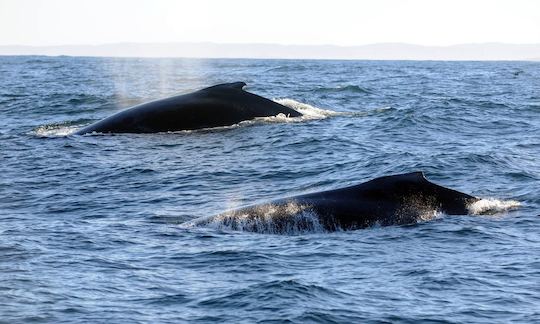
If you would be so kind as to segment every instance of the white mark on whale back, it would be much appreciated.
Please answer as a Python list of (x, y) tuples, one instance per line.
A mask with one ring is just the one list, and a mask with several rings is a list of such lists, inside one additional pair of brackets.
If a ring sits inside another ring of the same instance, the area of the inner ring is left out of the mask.
[(470, 204), (467, 206), (469, 213), (473, 215), (494, 214), (502, 212), (509, 210), (518, 208), (521, 204), (520, 202), (513, 200), (501, 200), (493, 198), (484, 198)]

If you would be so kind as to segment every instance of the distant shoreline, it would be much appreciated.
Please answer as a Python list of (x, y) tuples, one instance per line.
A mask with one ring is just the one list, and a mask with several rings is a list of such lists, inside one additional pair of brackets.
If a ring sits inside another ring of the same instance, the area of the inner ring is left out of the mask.
[(382, 62), (387, 61), (389, 62), (394, 61), (398, 62), (402, 61), (417, 62), (494, 62), (536, 62), (540, 63), (540, 59), (536, 58), (532, 59), (516, 59), (484, 60), (466, 59), (462, 60), (454, 59), (353, 59), (315, 58), (264, 58), (242, 57), (195, 57), (173, 56), (146, 56), (142, 57), (136, 56), (113, 56), (69, 55), (62, 54), (58, 55), (34, 54), (0, 54), (0, 58), (5, 57), (13, 57), (58, 58), (62, 57), (71, 58), (93, 58), (116, 59), (173, 59), (196, 60), (253, 60), (270, 61), (274, 60), (279, 61), (371, 61), (375, 62), (380, 61)]
[(540, 44), (511, 44), (497, 43), (463, 44), (447, 46), (428, 46), (400, 43), (381, 43), (356, 46), (314, 45), (292, 45), (255, 43), (251, 44), (225, 44), (201, 42), (202, 43), (117, 43), (97, 45), (69, 45), (47, 46), (5, 45), (0, 46), (0, 55), (5, 56), (63, 56), (145, 58), (204, 58), (227, 59), (305, 59), (328, 60), (393, 60), (416, 61), (540, 61)]

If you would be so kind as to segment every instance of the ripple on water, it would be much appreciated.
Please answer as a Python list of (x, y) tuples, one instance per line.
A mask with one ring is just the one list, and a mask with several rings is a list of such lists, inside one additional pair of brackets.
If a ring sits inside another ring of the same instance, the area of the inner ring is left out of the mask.
[[(540, 149), (536, 134), (540, 134), (537, 88), (540, 76), (537, 62), (444, 62), (176, 59), (46, 57), (0, 57), (0, 105), (0, 314), (5, 322), (242, 322), (401, 322), (480, 323), (539, 322), (538, 299), (540, 233), (539, 164)], [(240, 207), (304, 193), (348, 186), (381, 176), (420, 170), (441, 185), (484, 198), (474, 208), (480, 215), (458, 216), (441, 215), (413, 225), (381, 227), (349, 232), (303, 232), (292, 235), (265, 235), (209, 226), (186, 228), (182, 223)], [(74, 130), (138, 103), (191, 91), (214, 83), (246, 81), (254, 92), (305, 113), (303, 118), (271, 117), (219, 129), (172, 133), (74, 136)]]

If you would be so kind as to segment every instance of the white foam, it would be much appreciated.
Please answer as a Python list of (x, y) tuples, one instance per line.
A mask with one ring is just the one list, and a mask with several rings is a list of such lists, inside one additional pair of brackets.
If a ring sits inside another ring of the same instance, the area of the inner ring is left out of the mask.
[(492, 214), (498, 213), (517, 208), (522, 204), (518, 201), (512, 200), (501, 200), (493, 198), (484, 198), (472, 203), (468, 207), (469, 213), (473, 215)]
[(285, 204), (264, 204), (259, 206), (226, 212), (222, 214), (197, 219), (181, 225), (184, 227), (197, 227), (202, 226), (222, 230), (245, 231), (272, 234), (295, 234), (321, 232), (325, 232), (324, 226), (319, 221), (319, 217), (307, 206), (298, 204), (294, 202), (288, 202)]
[(80, 127), (76, 125), (60, 124), (49, 124), (47, 125), (43, 125), (36, 128), (31, 133), (37, 136), (44, 137), (62, 137), (70, 135), (77, 131)]
[(417, 221), (420, 222), (424, 222), (431, 221), (438, 218), (442, 217), (444, 215), (441, 211), (437, 210), (431, 210), (429, 211), (424, 211), (419, 214), (417, 218)]
[(317, 107), (288, 98), (282, 98), (280, 99), (273, 99), (273, 101), (290, 108), (295, 110), (302, 114), (302, 116), (296, 118), (302, 120), (322, 119), (333, 116), (337, 116), (343, 114), (343, 113)]

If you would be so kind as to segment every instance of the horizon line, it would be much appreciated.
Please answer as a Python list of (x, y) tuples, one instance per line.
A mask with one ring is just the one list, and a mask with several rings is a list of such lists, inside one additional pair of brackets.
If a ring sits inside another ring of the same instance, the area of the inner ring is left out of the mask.
[(40, 45), (0, 45), (0, 56), (13, 55), (79, 56), (94, 57), (135, 57), (172, 58), (176, 57), (191, 58), (241, 58), (264, 59), (306, 59), (349, 60), (415, 60), (422, 61), (427, 60), (438, 61), (540, 61), (540, 43), (519, 44), (494, 42), (478, 43), (467, 43), (441, 46), (437, 45), (421, 45), (409, 43), (374, 43), (362, 45), (348, 46), (327, 44), (323, 45), (280, 44), (276, 43), (231, 43), (197, 42), (117, 42), (97, 44)]

